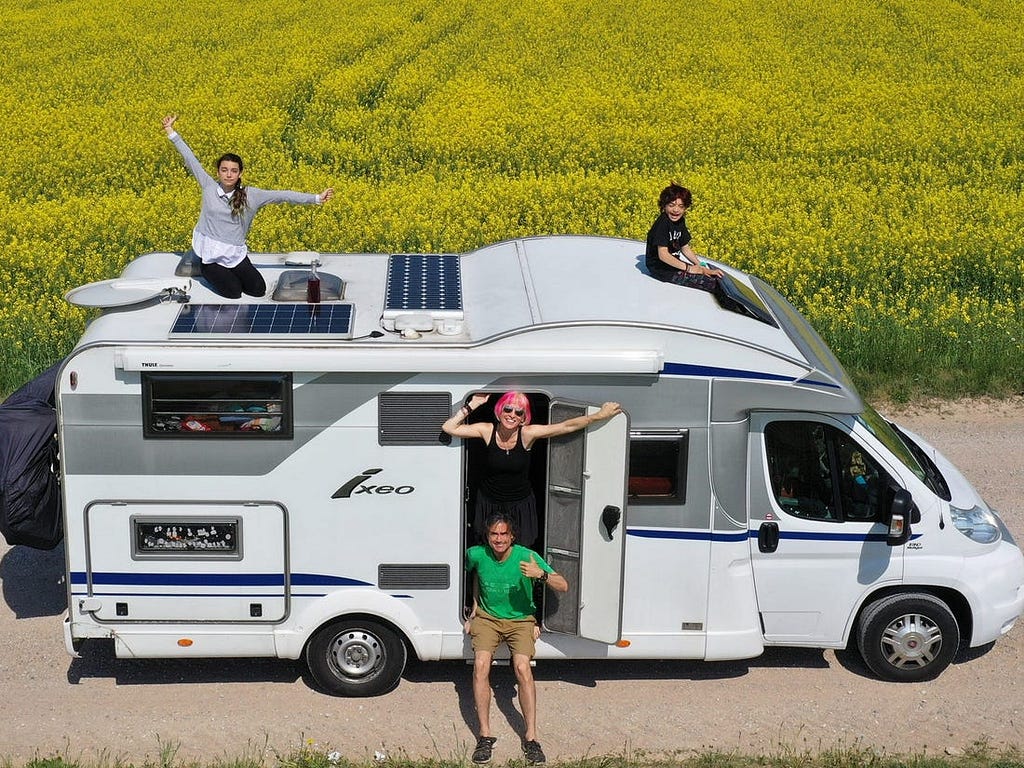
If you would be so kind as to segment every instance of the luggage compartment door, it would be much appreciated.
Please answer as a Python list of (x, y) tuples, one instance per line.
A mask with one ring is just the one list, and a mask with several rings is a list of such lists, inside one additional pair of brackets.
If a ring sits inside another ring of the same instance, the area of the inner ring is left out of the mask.
[(287, 615), (289, 582), (287, 566), (287, 528), (285, 508), (274, 502), (144, 502), (96, 501), (86, 508), (87, 568), (85, 574), (71, 574), (73, 581), (84, 582), (96, 620), (114, 622), (280, 622)]
[[(605, 643), (613, 643), (620, 639), (621, 631), (625, 529), (626, 482), (628, 461), (628, 418), (624, 413), (609, 420), (595, 424), (582, 431), (549, 440), (546, 502), (545, 555), (546, 561), (569, 581), (569, 592), (562, 593), (546, 590), (544, 604), (544, 627), (550, 631), (570, 634)], [(597, 406), (553, 401), (549, 410), (552, 423), (596, 412)]]

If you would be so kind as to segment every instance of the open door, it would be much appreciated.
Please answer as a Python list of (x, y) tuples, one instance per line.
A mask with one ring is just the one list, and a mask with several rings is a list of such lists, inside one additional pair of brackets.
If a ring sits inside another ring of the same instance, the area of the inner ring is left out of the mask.
[[(620, 639), (621, 633), (628, 436), (628, 418), (624, 413), (579, 432), (549, 440), (544, 557), (570, 583), (567, 593), (545, 592), (544, 627), (549, 631), (570, 634), (605, 643), (613, 643)], [(550, 419), (552, 423), (596, 412), (597, 406), (553, 401), (550, 407)]]

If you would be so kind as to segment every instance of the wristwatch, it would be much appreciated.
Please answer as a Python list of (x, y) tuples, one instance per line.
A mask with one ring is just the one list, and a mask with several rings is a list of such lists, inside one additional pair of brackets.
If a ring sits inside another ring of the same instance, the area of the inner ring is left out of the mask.
[(545, 571), (546, 572), (542, 572), (542, 574), (539, 578), (539, 580), (543, 583), (547, 583), (549, 575), (549, 573)]

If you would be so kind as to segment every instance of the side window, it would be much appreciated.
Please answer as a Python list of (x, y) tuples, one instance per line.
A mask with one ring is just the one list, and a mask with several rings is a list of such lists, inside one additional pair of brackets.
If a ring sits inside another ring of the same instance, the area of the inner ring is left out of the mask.
[(773, 422), (766, 426), (765, 439), (772, 492), (781, 508), (790, 514), (801, 517), (826, 520), (837, 520), (838, 516), (834, 507), (834, 494), (825, 435), (825, 425), (814, 422)]
[(221, 437), (243, 439), (292, 438), (293, 431), (291, 401), (292, 383), (290, 374), (142, 374), (144, 436), (158, 438), (171, 437), (204, 439)]
[(633, 504), (686, 503), (686, 473), (688, 434), (685, 430), (666, 433), (652, 432), (639, 432), (630, 434), (628, 489), (628, 503)]
[(779, 422), (768, 424), (765, 431), (765, 445), (772, 492), (781, 509), (794, 516), (829, 521), (881, 521), (892, 481), (864, 449), (846, 434), (831, 426), (811, 421)]

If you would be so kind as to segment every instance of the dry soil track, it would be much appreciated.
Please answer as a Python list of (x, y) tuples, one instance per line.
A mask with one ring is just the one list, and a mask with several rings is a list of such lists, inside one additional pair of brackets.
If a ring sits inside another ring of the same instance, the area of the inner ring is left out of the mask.
[[(234, 758), (266, 749), (286, 753), (309, 741), (356, 759), (374, 753), (456, 759), (467, 754), (473, 719), (468, 667), (460, 663), (415, 665), (393, 693), (376, 699), (344, 700), (315, 693), (304, 680), (299, 664), (275, 661), (126, 661), (95, 650), (74, 661), (64, 653), (60, 620), (64, 605), (62, 555), (1, 546), (0, 558), (0, 757), (16, 761), (59, 753), (75, 759), (137, 760), (159, 756), (162, 746), (178, 744), (178, 758)], [(774, 650), (746, 662), (572, 663), (541, 662), (537, 667), (541, 738), (551, 759), (615, 753), (685, 753), (703, 748), (761, 753), (836, 747), (874, 747), (900, 753), (959, 751), (981, 739), (997, 747), (1024, 746), (1024, 624), (992, 647), (962, 657), (934, 682), (900, 685), (871, 678), (856, 656), (843, 651)], [(1024, 400), (946, 403), (887, 412), (932, 441), (957, 464), (1004, 517), (1019, 542), (1024, 541)], [(514, 691), (507, 668), (496, 671), (496, 762), (519, 756)]]

